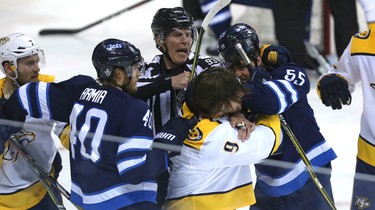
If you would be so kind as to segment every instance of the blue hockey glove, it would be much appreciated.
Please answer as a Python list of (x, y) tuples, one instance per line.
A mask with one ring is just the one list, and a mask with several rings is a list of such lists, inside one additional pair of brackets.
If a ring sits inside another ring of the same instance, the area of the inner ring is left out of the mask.
[(180, 117), (174, 117), (167, 121), (166, 123), (156, 135), (154, 142), (159, 142), (161, 143), (175, 145), (180, 146), (184, 143), (183, 142), (187, 137), (189, 133), (190, 129), (192, 129), (197, 123), (198, 122), (197, 117), (194, 117), (190, 120)]
[(263, 66), (257, 66), (252, 70), (251, 75), (250, 81), (253, 82), (262, 83), (266, 81), (271, 79), (271, 76), (269, 72), (265, 70)]
[(262, 62), (264, 65), (267, 71), (271, 71), (275, 68), (283, 64), (292, 62), (292, 58), (290, 54), (286, 48), (280, 45), (263, 45), (261, 51), (261, 56)]
[(338, 74), (329, 74), (324, 76), (318, 81), (317, 88), (318, 95), (319, 95), (324, 105), (329, 106), (331, 106), (333, 110), (342, 108), (342, 104), (346, 105), (350, 105), (351, 101), (351, 96), (350, 92), (348, 88), (348, 84), (344, 77)]

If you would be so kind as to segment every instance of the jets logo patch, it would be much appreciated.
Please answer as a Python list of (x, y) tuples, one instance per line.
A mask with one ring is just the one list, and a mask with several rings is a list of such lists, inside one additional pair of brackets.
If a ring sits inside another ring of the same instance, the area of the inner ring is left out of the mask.
[(368, 201), (368, 198), (364, 197), (356, 196), (355, 202), (355, 206), (356, 205), (358, 209), (365, 209), (371, 206), (371, 202)]

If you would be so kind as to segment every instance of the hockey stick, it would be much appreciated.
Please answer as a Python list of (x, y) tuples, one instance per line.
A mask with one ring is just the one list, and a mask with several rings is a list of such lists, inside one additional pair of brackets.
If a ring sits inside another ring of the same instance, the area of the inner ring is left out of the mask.
[(37, 177), (42, 184), (46, 189), (49, 195), (52, 199), (55, 204), (58, 208), (59, 209), (64, 210), (66, 209), (63, 204), (59, 197), (49, 184), (48, 184), (46, 176), (50, 177), (47, 175), (41, 170), (39, 165), (27, 154), (25, 150), (22, 146), (14, 136), (11, 136), (9, 140), (8, 139), (9, 142), (18, 152), (25, 160)]
[(190, 81), (193, 79), (195, 70), (197, 65), (197, 61), (199, 56), (201, 45), (202, 39), (204, 34), (207, 29), (209, 24), (213, 18), (217, 13), (231, 2), (231, 0), (219, 0), (214, 6), (207, 14), (202, 22), (199, 32), (196, 47), (195, 46), (194, 58), (191, 73)]
[(63, 34), (68, 35), (75, 34), (92, 27), (99, 24), (103, 22), (119, 15), (132, 9), (140, 6), (144, 4), (145, 3), (152, 1), (150, 0), (144, 0), (121, 10), (117, 12), (107, 16), (88, 25), (84, 26), (80, 28), (74, 29), (44, 29), (39, 32), (39, 35), (52, 35)]
[[(320, 182), (315, 173), (313, 169), (313, 167), (302, 147), (299, 143), (298, 139), (297, 139), (289, 125), (286, 121), (282, 114), (278, 114), (283, 129), (286, 133), (290, 139), (297, 151), (305, 165), (308, 172), (312, 180), (322, 194), (325, 199), (333, 210), (337, 210), (334, 203)], [(249, 59), (242, 47), (241, 43), (236, 43), (235, 46), (236, 49), (245, 63), (245, 64), (248, 68), (251, 72), (253, 69)]]
[[(202, 22), (198, 35), (197, 43), (196, 44), (194, 54), (193, 62), (191, 71), (190, 82), (194, 77), (195, 71), (200, 51), (202, 39), (205, 32), (208, 28), (208, 26), (212, 19), (217, 13), (231, 2), (231, 0), (219, 0), (211, 9), (207, 14)], [(182, 106), (182, 104), (186, 90), (181, 90), (176, 97), (176, 101), (177, 105)]]
[(304, 42), (307, 53), (313, 58), (316, 59), (320, 66), (318, 67), (317, 71), (319, 75), (321, 75), (327, 73), (331, 67), (331, 63), (330, 65), (327, 60), (323, 57), (315, 46), (308, 42)]

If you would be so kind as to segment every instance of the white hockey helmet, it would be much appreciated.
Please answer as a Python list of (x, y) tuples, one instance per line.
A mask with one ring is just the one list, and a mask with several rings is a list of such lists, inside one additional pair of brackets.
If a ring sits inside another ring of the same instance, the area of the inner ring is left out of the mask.
[[(2, 72), (8, 76), (9, 76), (14, 80), (18, 78), (17, 64), (17, 60), (31, 55), (38, 54), (39, 58), (39, 67), (41, 68), (45, 66), (45, 59), (44, 52), (34, 40), (30, 37), (24, 34), (20, 33), (13, 33), (5, 37), (0, 38), (0, 67)], [(15, 76), (11, 76), (7, 74), (4, 68), (3, 63), (8, 61), (12, 66), (12, 68), (15, 72)]]

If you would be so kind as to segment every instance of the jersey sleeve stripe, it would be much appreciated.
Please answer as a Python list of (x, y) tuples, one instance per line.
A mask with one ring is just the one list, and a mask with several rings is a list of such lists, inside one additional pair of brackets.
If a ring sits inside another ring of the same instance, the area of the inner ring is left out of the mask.
[(276, 94), (279, 104), (279, 108), (278, 113), (280, 113), (284, 112), (287, 106), (287, 104), (284, 93), (280, 90), (280, 88), (273, 82), (269, 81), (264, 83), (266, 85)]
[[(115, 187), (98, 193), (94, 193), (88, 194), (83, 193), (80, 187), (74, 183), (72, 183), (72, 192), (79, 195), (82, 195), (82, 202), (85, 204), (96, 204), (108, 201), (122, 195), (131, 195), (135, 193), (144, 193), (144, 191), (155, 191), (157, 186), (157, 184), (153, 182), (149, 182), (145, 182), (137, 185), (128, 184), (124, 183), (120, 185), (115, 186)], [(142, 191), (139, 190), (141, 187)]]
[(49, 84), (47, 83), (41, 82), (39, 83), (38, 94), (40, 104), (39, 105), (41, 115), (42, 113), (42, 118), (47, 119), (52, 119), (52, 117), (50, 111), (50, 107), (48, 101), (48, 92)]
[(149, 150), (152, 144), (153, 140), (154, 139), (138, 138), (129, 138), (119, 145), (118, 151), (117, 153), (119, 154), (127, 151), (136, 149), (145, 150)]
[(119, 169), (120, 175), (121, 175), (127, 172), (144, 164), (146, 160), (147, 155), (145, 155), (141, 157), (134, 157), (126, 159), (124, 159), (117, 163), (118, 171)]
[(281, 80), (277, 80), (277, 82), (280, 82), (286, 89), (290, 94), (290, 96), (291, 104), (289, 104), (289, 106), (291, 105), (298, 101), (298, 95), (296, 90), (295, 89), (289, 82)]

